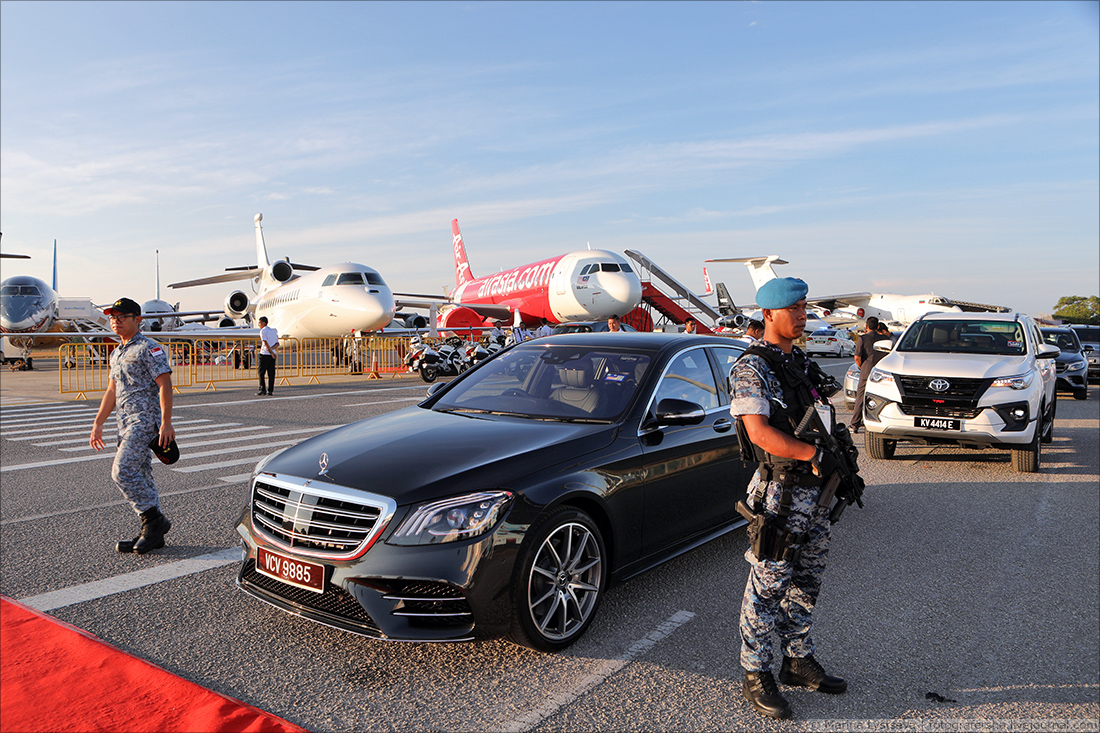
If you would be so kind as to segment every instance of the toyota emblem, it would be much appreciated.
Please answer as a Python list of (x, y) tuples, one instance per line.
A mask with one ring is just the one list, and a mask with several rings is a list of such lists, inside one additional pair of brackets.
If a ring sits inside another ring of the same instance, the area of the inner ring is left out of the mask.
[(929, 381), (929, 388), (934, 391), (941, 393), (947, 391), (950, 387), (948, 380), (941, 378), (937, 378)]
[(320, 455), (319, 462), (320, 470), (318, 475), (327, 475), (328, 457), (327, 453), (323, 453)]

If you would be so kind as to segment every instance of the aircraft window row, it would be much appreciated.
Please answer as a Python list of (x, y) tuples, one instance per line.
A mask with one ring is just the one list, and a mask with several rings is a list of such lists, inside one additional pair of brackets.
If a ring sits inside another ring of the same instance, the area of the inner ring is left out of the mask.
[(597, 263), (584, 266), (579, 275), (584, 275), (601, 271), (606, 272), (618, 272), (620, 271), (630, 273), (632, 272), (630, 266), (624, 263)]
[(274, 300), (274, 304), (281, 304), (290, 302), (297, 300), (300, 292), (299, 289), (288, 293), (277, 296)]

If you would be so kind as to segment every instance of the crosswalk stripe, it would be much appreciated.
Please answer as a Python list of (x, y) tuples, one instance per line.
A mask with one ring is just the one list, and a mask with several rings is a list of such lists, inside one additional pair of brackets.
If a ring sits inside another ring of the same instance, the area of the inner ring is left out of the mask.
[[(219, 436), (246, 431), (253, 431), (270, 427), (261, 425), (259, 426), (248, 426), (221, 431), (216, 431), (185, 436), (186, 437), (202, 438), (215, 436)], [(84, 439), (84, 445), (58, 449), (63, 452), (75, 452), (88, 450), (92, 450), (91, 446), (87, 444), (87, 439)], [(179, 444), (179, 431), (177, 431), (177, 444)], [(228, 439), (232, 441), (239, 439), (236, 437), (232, 437)], [(196, 429), (208, 429), (209, 426), (204, 426)], [(195, 445), (194, 443), (189, 445)]]
[[(266, 452), (260, 455), (249, 457), (193, 466), (181, 467), (175, 467), (171, 469), (176, 472), (185, 473), (192, 473), (200, 471), (210, 470), (252, 463), (256, 463), (266, 455)], [(256, 450), (265, 450), (270, 448), (295, 444), (300, 441), (291, 440), (285, 441), (265, 443), (262, 449)], [(200, 457), (198, 454), (191, 457)]]
[[(176, 429), (177, 434), (184, 432), (189, 432), (197, 430), (202, 430), (224, 426), (240, 425), (240, 423), (230, 423), (219, 425), (191, 425), (183, 427), (176, 427), (185, 423), (210, 423), (206, 418), (187, 421), (173, 421), (173, 425)], [(55, 440), (51, 442), (33, 443), (35, 447), (49, 447), (69, 444), (86, 443), (88, 439), (87, 434), (82, 438), (64, 440)], [(41, 440), (50, 438), (54, 436), (29, 436), (31, 437), (14, 438), (8, 439), (14, 441)], [(117, 429), (105, 427), (103, 433), (105, 441), (109, 436), (117, 435)]]

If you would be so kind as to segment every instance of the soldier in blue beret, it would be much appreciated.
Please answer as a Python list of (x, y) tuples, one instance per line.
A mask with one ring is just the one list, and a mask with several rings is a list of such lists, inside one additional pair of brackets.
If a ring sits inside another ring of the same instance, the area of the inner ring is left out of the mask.
[(750, 546), (745, 556), (751, 569), (742, 600), (740, 624), (741, 647), (740, 660), (746, 674), (742, 693), (758, 713), (778, 719), (790, 717), (792, 711), (773, 678), (773, 639), (778, 636), (784, 655), (778, 681), (831, 694), (843, 693), (848, 685), (843, 679), (827, 674), (813, 656), (812, 616), (821, 585), (830, 538), (828, 498), (822, 506), (821, 462), (825, 459), (817, 445), (795, 438), (795, 427), (810, 405), (828, 405), (828, 398), (812, 386), (811, 369), (820, 372), (793, 343), (805, 331), (807, 283), (797, 278), (775, 278), (762, 286), (756, 295), (764, 320), (764, 338), (746, 350), (731, 369), (731, 413), (737, 420), (743, 458), (760, 463), (749, 485), (745, 511), (755, 516), (749, 530)]

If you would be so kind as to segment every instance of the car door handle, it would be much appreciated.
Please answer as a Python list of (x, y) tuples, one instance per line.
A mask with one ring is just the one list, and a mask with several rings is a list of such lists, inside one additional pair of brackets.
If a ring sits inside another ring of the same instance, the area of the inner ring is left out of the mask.
[(732, 428), (733, 424), (730, 420), (722, 418), (718, 420), (712, 425), (713, 429), (717, 432), (727, 432)]

